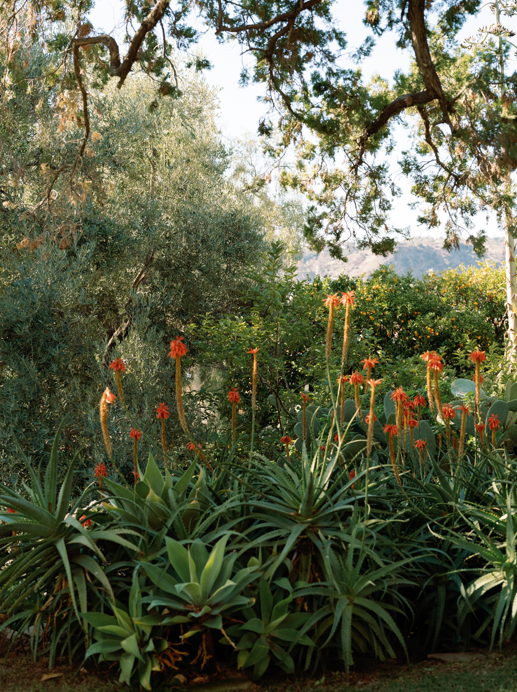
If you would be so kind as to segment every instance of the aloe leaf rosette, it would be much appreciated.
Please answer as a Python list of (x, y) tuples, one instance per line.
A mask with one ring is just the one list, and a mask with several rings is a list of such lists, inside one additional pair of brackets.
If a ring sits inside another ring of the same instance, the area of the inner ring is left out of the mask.
[(166, 615), (162, 621), (164, 625), (182, 624), (187, 626), (181, 639), (189, 638), (205, 628), (223, 629), (223, 618), (238, 609), (250, 605), (252, 600), (242, 595), (245, 588), (260, 575), (255, 564), (235, 571), (237, 553), (233, 551), (229, 555), (226, 549), (228, 534), (217, 542), (210, 552), (204, 543), (200, 540), (193, 541), (188, 548), (172, 538), (165, 538), (168, 561), (164, 566), (142, 562), (142, 568), (156, 587), (153, 595), (146, 598), (150, 609), (161, 609)]
[(87, 650), (86, 658), (96, 654), (99, 661), (118, 662), (120, 670), (119, 681), (129, 685), (133, 674), (137, 673), (140, 685), (147, 690), (151, 690), (151, 672), (162, 670), (157, 656), (168, 647), (167, 640), (162, 636), (161, 623), (162, 618), (152, 614), (145, 614), (142, 605), (142, 595), (139, 581), (138, 570), (134, 570), (128, 606), (123, 608), (120, 604), (112, 605), (113, 615), (96, 612), (87, 612), (82, 614), (84, 621), (93, 627), (93, 635), (96, 640)]
[(0, 484), (0, 546), (2, 553), (0, 560), (0, 601), (3, 611), (8, 617), (2, 628), (24, 617), (23, 603), (32, 603), (34, 593), (55, 593), (57, 583), (67, 590), (78, 621), (80, 610), (86, 603), (86, 584), (90, 584), (94, 577), (110, 599), (114, 598), (111, 586), (101, 566), (107, 559), (98, 545), (99, 541), (109, 541), (120, 545), (132, 555), (138, 552), (138, 546), (131, 540), (135, 534), (127, 528), (85, 528), (85, 522), (94, 520), (96, 512), (86, 500), (91, 489), (86, 489), (77, 499), (73, 499), (74, 474), (78, 453), (69, 464), (62, 484), (58, 488), (58, 446), (62, 423), (56, 434), (43, 481), (17, 443), (19, 454), (26, 467), (30, 484), (24, 483), (24, 494)]

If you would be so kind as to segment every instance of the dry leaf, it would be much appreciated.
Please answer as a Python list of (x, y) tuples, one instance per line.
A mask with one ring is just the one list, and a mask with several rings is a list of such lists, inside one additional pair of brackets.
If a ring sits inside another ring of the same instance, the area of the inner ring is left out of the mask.
[(181, 684), (183, 685), (187, 680), (186, 676), (185, 676), (181, 674), (176, 674), (178, 675), (173, 676), (172, 680), (176, 680)]
[(102, 137), (100, 133), (96, 131), (95, 130), (92, 134), (92, 142), (95, 143), (99, 141)]
[(51, 679), (58, 678), (63, 676), (63, 673), (47, 673), (49, 674), (45, 674), (41, 677), (40, 682), (44, 682)]
[(91, 23), (90, 22), (86, 22), (78, 27), (77, 32), (77, 37), (81, 38), (89, 35), (93, 29), (93, 27)]

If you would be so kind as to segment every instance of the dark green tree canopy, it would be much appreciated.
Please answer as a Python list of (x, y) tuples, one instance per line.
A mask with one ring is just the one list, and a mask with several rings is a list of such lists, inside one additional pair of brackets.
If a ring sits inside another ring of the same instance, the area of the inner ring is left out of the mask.
[[(127, 0), (124, 6), (127, 34), (123, 50), (112, 36), (100, 35), (87, 19), (94, 0), (14, 2), (3, 12), (1, 28), (8, 40), (1, 80), (7, 85), (25, 80), (29, 67), (18, 37), (23, 29), (45, 52), (53, 54), (54, 68), (40, 75), (39, 83), (53, 84), (60, 99), (63, 118), (74, 118), (84, 133), (74, 152), (64, 156), (55, 173), (72, 179), (92, 137), (90, 87), (115, 78), (120, 88), (137, 66), (154, 79), (157, 98), (178, 95), (182, 88), (178, 73), (178, 50), (191, 55), (201, 21), (223, 41), (238, 40), (251, 59), (241, 79), (262, 82), (272, 111), (259, 128), (270, 154), (277, 157), (289, 146), (297, 153), (293, 171), (283, 173), (283, 183), (307, 194), (310, 204), (306, 236), (315, 249), (329, 245), (333, 255), (340, 256), (342, 242), (352, 236), (382, 255), (394, 248), (396, 229), (388, 226), (392, 197), (398, 193), (385, 158), (394, 148), (393, 126), (401, 122), (411, 127), (417, 147), (402, 160), (402, 171), (414, 181), (413, 191), (426, 205), (420, 220), (432, 226), (445, 214), (447, 247), (456, 245), (461, 231), (470, 228), (472, 215), (486, 206), (503, 215), (513, 229), (513, 188), (500, 186), (514, 167), (516, 134), (514, 112), (516, 74), (505, 71), (511, 34), (501, 22), (515, 11), (515, 2), (494, 0), (495, 23), (483, 31), (478, 40), (461, 47), (456, 39), (465, 22), (480, 11), (480, 0), (367, 0), (363, 20), (370, 33), (361, 46), (352, 50), (332, 16), (333, 2), (323, 0), (240, 2), (202, 0), (194, 6), (186, 2)], [(360, 69), (360, 61), (371, 53), (376, 37), (386, 33), (412, 56), (406, 71), (397, 73), (392, 82), (378, 78), (366, 84)], [(484, 236), (470, 233), (469, 240), (481, 252)], [(208, 66), (206, 59), (188, 57), (197, 70)], [(36, 92), (38, 80), (32, 77), (31, 88)]]

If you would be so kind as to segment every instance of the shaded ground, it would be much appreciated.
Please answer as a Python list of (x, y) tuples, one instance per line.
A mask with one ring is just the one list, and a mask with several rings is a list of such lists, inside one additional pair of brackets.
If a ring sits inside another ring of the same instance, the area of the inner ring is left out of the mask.
[[(209, 683), (201, 678), (186, 680), (156, 680), (155, 692), (182, 689), (182, 682), (188, 685), (187, 689), (198, 692), (238, 692), (246, 690), (250, 692), (343, 692), (357, 688), (364, 692), (517, 692), (517, 647), (513, 646), (501, 652), (489, 653), (480, 651), (457, 655), (451, 654), (445, 655), (445, 660), (429, 659), (417, 664), (407, 666), (397, 662), (380, 663), (366, 659), (358, 660), (356, 668), (348, 678), (341, 672), (324, 674), (315, 679), (307, 680), (275, 682), (275, 677), (264, 680), (262, 686), (257, 686), (242, 677), (215, 680)], [(3, 646), (0, 676), (0, 692), (115, 692), (130, 689), (113, 681), (109, 670), (99, 671), (92, 662), (80, 671), (65, 664), (57, 665), (50, 672), (44, 659), (34, 662), (31, 656), (20, 651), (7, 653)], [(138, 685), (131, 690), (136, 692)]]

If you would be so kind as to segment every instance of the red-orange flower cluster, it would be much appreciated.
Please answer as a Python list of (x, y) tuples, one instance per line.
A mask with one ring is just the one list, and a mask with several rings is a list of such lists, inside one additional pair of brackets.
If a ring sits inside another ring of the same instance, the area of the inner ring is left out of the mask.
[(420, 395), (416, 395), (413, 400), (415, 405), (417, 406), (421, 406), (425, 407), (426, 405), (426, 400), (424, 396)]
[(169, 357), (174, 358), (180, 358), (185, 356), (188, 351), (186, 346), (183, 342), (183, 336), (177, 338), (171, 342), (170, 347)]
[(398, 387), (391, 395), (390, 398), (395, 402), (399, 401), (406, 402), (408, 398), (407, 394), (403, 391), (402, 387)]
[(486, 359), (486, 355), (484, 351), (479, 351), (481, 350), (477, 349), (475, 351), (470, 354), (470, 356), (471, 360), (475, 363), (480, 363), (485, 361)]
[(356, 385), (364, 384), (364, 377), (358, 372), (354, 372), (350, 377), (350, 383), (355, 386)]
[(142, 436), (142, 433), (138, 429), (132, 428), (129, 434), (130, 437), (137, 440), (140, 440)]
[(100, 463), (96, 465), (94, 473), (95, 477), (99, 478), (100, 477), (106, 477), (107, 475), (107, 471), (106, 467), (104, 463)]
[(169, 409), (166, 403), (162, 402), (157, 408), (157, 418), (162, 419), (166, 419), (168, 418), (170, 414)]
[(498, 430), (501, 425), (500, 421), (497, 415), (493, 414), (489, 416), (488, 421), (489, 430), (494, 431)]
[(104, 394), (105, 400), (107, 404), (111, 404), (114, 403), (114, 402), (117, 397), (108, 389), (110, 388), (106, 388), (104, 392)]
[(90, 528), (92, 524), (92, 523), (91, 519), (86, 518), (86, 515), (82, 515), (79, 521), (81, 521), (80, 522), (84, 528)]
[(346, 306), (347, 305), (353, 306), (354, 305), (355, 297), (355, 291), (353, 290), (351, 291), (342, 293), (341, 303)]
[(327, 295), (326, 299), (323, 300), (325, 306), (328, 307), (332, 307), (336, 308), (337, 307), (341, 304), (341, 300), (336, 293), (336, 294), (331, 295)]
[(450, 420), (455, 418), (456, 413), (454, 408), (449, 404), (445, 404), (442, 409), (442, 412), (443, 416), (446, 420)]
[(110, 364), (109, 368), (114, 370), (117, 371), (125, 371), (125, 364), (122, 358), (117, 358)]
[(228, 398), (231, 403), (240, 403), (240, 396), (238, 390), (234, 387), (232, 387), (230, 391), (228, 393)]
[(392, 436), (398, 435), (398, 429), (396, 425), (392, 424), (387, 424), (389, 425), (384, 426), (383, 431), (386, 434), (390, 434), (388, 435)]

